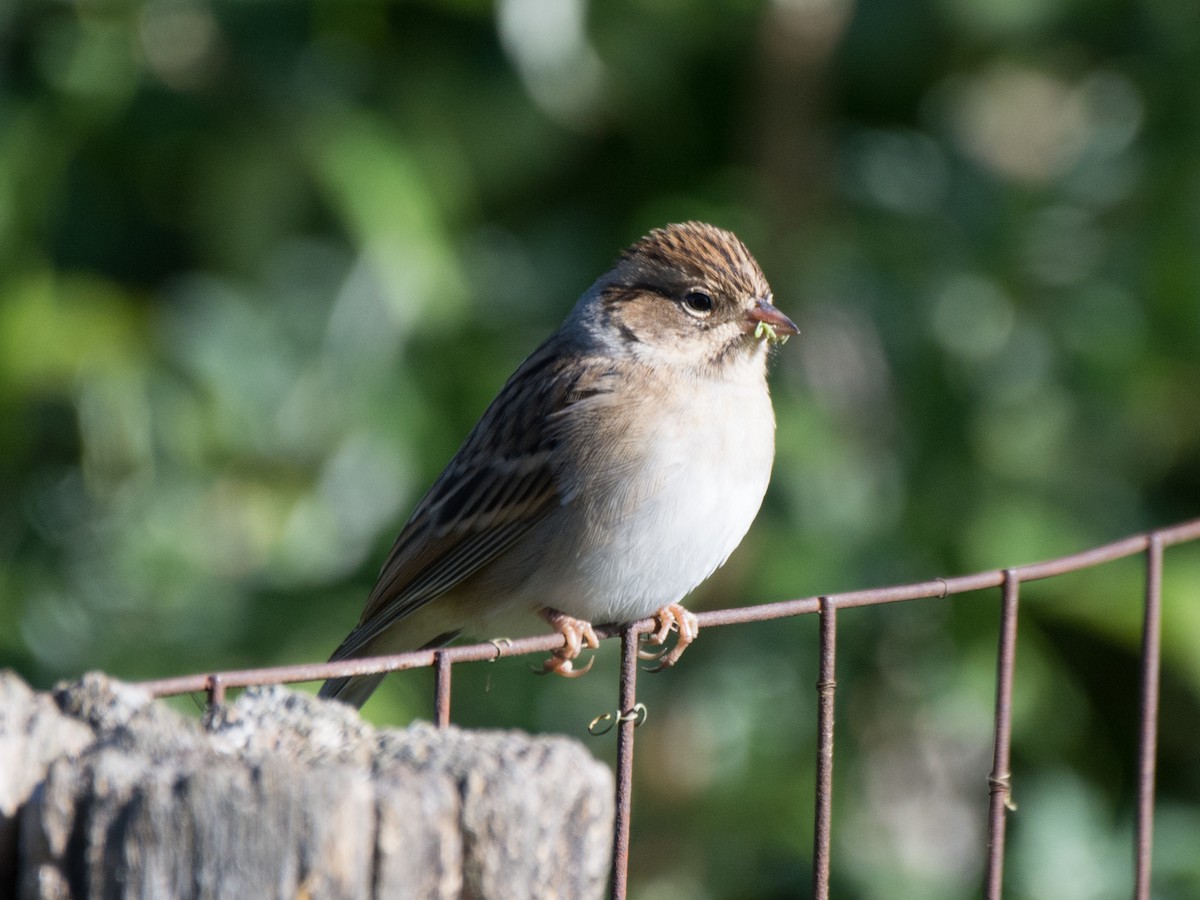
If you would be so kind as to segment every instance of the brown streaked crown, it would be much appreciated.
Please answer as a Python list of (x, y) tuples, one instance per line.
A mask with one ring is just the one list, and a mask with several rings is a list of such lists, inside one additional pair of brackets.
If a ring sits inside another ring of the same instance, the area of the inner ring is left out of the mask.
[(617, 268), (625, 277), (621, 279), (628, 287), (644, 286), (636, 282), (645, 279), (647, 286), (674, 292), (707, 285), (737, 295), (770, 299), (770, 287), (758, 264), (743, 243), (731, 232), (700, 222), (690, 221), (655, 229), (623, 251)]

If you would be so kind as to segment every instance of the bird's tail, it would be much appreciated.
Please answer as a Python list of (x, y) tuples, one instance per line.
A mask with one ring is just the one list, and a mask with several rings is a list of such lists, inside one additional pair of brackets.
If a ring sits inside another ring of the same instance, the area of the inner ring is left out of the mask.
[(321, 687), (318, 696), (324, 699), (336, 700), (350, 705), (356, 708), (361, 708), (383, 679), (383, 673), (358, 676), (351, 676), (329, 679)]
[[(328, 679), (322, 686), (318, 694), (320, 698), (339, 701), (360, 709), (382, 681), (385, 673), (370, 674), (349, 676)], [(365, 629), (360, 624), (342, 643), (330, 658), (330, 662), (390, 653), (399, 653), (413, 648), (412, 644), (389, 645), (379, 646), (378, 635), (364, 640), (362, 633)], [(455, 631), (442, 634), (414, 649), (436, 649), (447, 645), (457, 638), (461, 632)]]
[[(340, 701), (356, 708), (362, 707), (383, 679), (383, 672), (369, 675), (349, 676), (328, 679), (322, 686), (318, 694), (320, 698)], [(330, 657), (330, 662), (342, 661), (356, 658), (369, 657), (378, 653), (396, 652), (373, 647), (376, 642), (370, 637), (361, 622), (342, 642)]]

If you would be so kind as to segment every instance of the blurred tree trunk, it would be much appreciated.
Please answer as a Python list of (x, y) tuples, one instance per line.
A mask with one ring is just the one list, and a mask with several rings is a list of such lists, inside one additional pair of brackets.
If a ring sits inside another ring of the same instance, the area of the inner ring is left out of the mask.
[(853, 10), (852, 0), (830, 0), (810, 3), (780, 3), (772, 5), (763, 20), (760, 41), (760, 71), (752, 133), (763, 183), (771, 186), (765, 208), (772, 221), (768, 234), (789, 235), (806, 229), (830, 198), (836, 156), (827, 140), (827, 123), (829, 119), (828, 66)]

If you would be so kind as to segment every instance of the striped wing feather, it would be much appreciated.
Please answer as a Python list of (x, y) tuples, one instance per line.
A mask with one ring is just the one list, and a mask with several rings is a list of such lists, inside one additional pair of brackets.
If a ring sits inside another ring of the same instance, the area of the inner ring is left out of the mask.
[(350, 657), (391, 625), (467, 579), (496, 559), (546, 516), (571, 499), (567, 475), (556, 463), (562, 411), (607, 391), (608, 363), (580, 364), (577, 357), (570, 366), (553, 343), (547, 343), (526, 360), (511, 377), (441, 475), (415, 509), (394, 544), (357, 627), (334, 655), (335, 660)]

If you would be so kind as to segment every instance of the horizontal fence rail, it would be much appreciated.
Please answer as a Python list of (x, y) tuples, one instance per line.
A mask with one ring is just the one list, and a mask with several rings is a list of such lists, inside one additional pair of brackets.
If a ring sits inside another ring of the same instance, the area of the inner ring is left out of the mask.
[[(1200, 518), (1132, 536), (1071, 555), (1031, 564), (909, 584), (810, 597), (696, 613), (701, 629), (814, 614), (820, 615), (816, 786), (814, 818), (813, 897), (827, 900), (829, 892), (835, 692), (836, 614), (841, 609), (951, 596), (992, 588), (1001, 588), (992, 769), (987, 779), (989, 794), (985, 898), (999, 900), (1002, 888), (1006, 815), (1012, 808), (1010, 760), (1012, 687), (1015, 681), (1018, 598), (1021, 584), (1079, 571), (1138, 554), (1146, 554), (1137, 770), (1134, 900), (1149, 900), (1159, 691), (1163, 549), (1200, 539)], [(158, 697), (205, 691), (211, 704), (223, 703), (225, 689), (429, 668), (435, 669), (435, 722), (444, 728), (450, 721), (452, 667), (457, 664), (554, 651), (565, 646), (564, 636), (553, 634), (334, 662), (215, 672), (140, 682), (141, 687)], [(618, 713), (608, 717), (617, 737), (616, 804), (610, 892), (613, 899), (626, 897), (631, 817), (634, 730), (645, 716), (636, 698), (640, 638), (658, 627), (653, 617), (629, 624), (597, 627), (599, 638), (621, 638)]]

